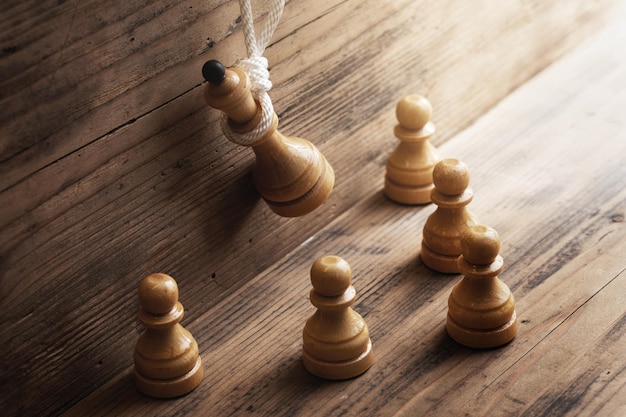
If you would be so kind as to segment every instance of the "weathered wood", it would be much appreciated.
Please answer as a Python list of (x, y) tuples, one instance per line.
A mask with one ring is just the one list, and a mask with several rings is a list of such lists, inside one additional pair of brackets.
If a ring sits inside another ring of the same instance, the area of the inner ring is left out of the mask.
[[(103, 393), (79, 405), (76, 412), (96, 406), (100, 413), (162, 412), (170, 415), (185, 409), (241, 411), (252, 405), (262, 412), (283, 406), (292, 393), (302, 394), (302, 412), (319, 407), (306, 399), (350, 391), (373, 380), (379, 389), (356, 395), (387, 413), (397, 409), (425, 385), (397, 377), (424, 372), (447, 358), (446, 367), (458, 360), (459, 349), (441, 336), (438, 319), (449, 282), (425, 280), (436, 276), (419, 268), (420, 280), (415, 286), (415, 243), (394, 241), (420, 235), (427, 211), (394, 206), (381, 197), (385, 161), (396, 143), (393, 133), (395, 102), (409, 93), (423, 93), (432, 102), (438, 130), (432, 143), (444, 144), (442, 156), (458, 156), (471, 166), (474, 192), (490, 195), (471, 204), (478, 214), (486, 211), (503, 238), (503, 254), (510, 274), (522, 274), (526, 281), (506, 281), (517, 296), (542, 287), (561, 265), (589, 249), (591, 239), (609, 228), (598, 216), (623, 216), (623, 170), (615, 144), (591, 138), (592, 126), (577, 126), (587, 134), (568, 146), (535, 138), (541, 150), (530, 149), (524, 130), (545, 122), (541, 135), (552, 137), (559, 126), (599, 120), (586, 112), (602, 113), (610, 100), (589, 108), (580, 104), (580, 72), (550, 94), (543, 108), (527, 98), (512, 101), (522, 108), (507, 112), (506, 120), (482, 131), (455, 136), (516, 88), (596, 30), (612, 15), (616, 2), (556, 1), (454, 2), (291, 0), (268, 51), (274, 85), (272, 96), (284, 133), (310, 138), (335, 167), (338, 182), (328, 202), (313, 215), (298, 219), (281, 219), (260, 202), (248, 175), (254, 158), (250, 151), (227, 142), (217, 127), (217, 114), (203, 103), (200, 67), (210, 57), (232, 64), (244, 51), (236, 1), (155, 1), (147, 3), (90, 0), (77, 2), (2, 2), (0, 9), (0, 307), (0, 402), (4, 415), (59, 415), (110, 380)], [(381, 362), (361, 378), (336, 388), (305, 377), (298, 363), (301, 325), (294, 317), (309, 315), (307, 274), (311, 258), (335, 250), (354, 266), (361, 311), (369, 323)], [(194, 333), (207, 360), (207, 376), (242, 378), (242, 385), (233, 393), (235, 379), (208, 379), (198, 395), (170, 403), (153, 403), (128, 388), (126, 378), (139, 328), (136, 322), (136, 285), (148, 272), (167, 272), (178, 281), (186, 311), (184, 325)], [(621, 86), (613, 69), (623, 67), (619, 56), (605, 52), (591, 69), (583, 62), (576, 64), (595, 73), (583, 82), (601, 78)], [(419, 343), (432, 340), (439, 346), (402, 364), (395, 360), (403, 348), (417, 354)], [(621, 126), (621, 116), (609, 112), (600, 137), (615, 141), (608, 129)], [(557, 154), (571, 165), (529, 172), (522, 167), (548, 165)], [(251, 341), (276, 340), (275, 348), (260, 351)], [(518, 207), (524, 208), (525, 225), (508, 220)], [(590, 164), (588, 153), (606, 156), (604, 165)], [(406, 324), (422, 336), (406, 340)], [(610, 84), (602, 94), (613, 98), (619, 89)], [(338, 396), (322, 407), (344, 407)], [(398, 318), (385, 318), (387, 309), (398, 309)], [(361, 281), (370, 272), (381, 281)], [(578, 175), (580, 166), (589, 168), (587, 177)], [(525, 178), (511, 171), (515, 166), (525, 171)], [(278, 392), (261, 401), (267, 390)]]
[[(69, 411), (66, 416), (95, 415), (287, 415), (611, 415), (622, 410), (626, 364), (623, 353), (626, 310), (621, 299), (626, 283), (624, 210), (626, 206), (625, 124), (620, 115), (626, 100), (626, 84), (620, 74), (626, 69), (626, 58), (614, 48), (626, 40), (626, 25), (616, 26), (527, 83), (470, 128), (439, 147), (444, 154), (461, 156), (473, 170), (471, 182), (476, 194), (473, 207), (482, 220), (500, 231), (505, 268), (500, 277), (514, 291), (521, 328), (515, 341), (499, 350), (472, 350), (456, 344), (444, 333), (448, 294), (460, 277), (435, 273), (417, 261), (421, 229), (433, 206), (419, 208), (395, 205), (377, 191), (345, 213), (277, 263), (189, 324), (200, 345), (208, 376), (192, 395), (167, 403), (145, 399), (130, 388), (126, 371)], [(323, 381), (308, 374), (301, 365), (301, 330), (312, 309), (306, 298), (310, 286), (308, 272), (312, 261), (323, 254), (336, 254), (350, 261), (359, 298), (354, 308), (368, 321), (376, 359), (371, 369), (359, 378), (339, 383)], [(603, 140), (591, 140), (590, 132)]]

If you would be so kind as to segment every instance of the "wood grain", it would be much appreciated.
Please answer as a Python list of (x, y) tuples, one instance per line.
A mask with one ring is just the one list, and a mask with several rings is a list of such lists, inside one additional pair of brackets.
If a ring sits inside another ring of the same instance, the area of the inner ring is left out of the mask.
[[(414, 243), (394, 244), (408, 235), (419, 237), (427, 211), (394, 206), (380, 195), (386, 158), (396, 144), (393, 133), (395, 101), (409, 93), (425, 94), (433, 105), (437, 132), (432, 140), (444, 152), (462, 157), (476, 172), (475, 191), (490, 195), (472, 204), (501, 234), (512, 275), (521, 274), (524, 280), (506, 282), (521, 296), (543, 286), (564, 265), (591, 248), (594, 237), (618, 227), (623, 211), (623, 169), (613, 136), (622, 125), (610, 99), (591, 109), (581, 105), (583, 86), (605, 80), (603, 96), (618, 97), (620, 56), (605, 51), (591, 69), (584, 59), (576, 64), (582, 69), (547, 96), (544, 86), (532, 89), (549, 103), (518, 98), (504, 121), (458, 135), (502, 99), (597, 30), (615, 14), (616, 1), (589, 3), (584, 1), (420, 2), (407, 1), (290, 1), (267, 53), (275, 86), (271, 93), (283, 133), (305, 137), (317, 145), (335, 168), (338, 181), (329, 201), (311, 217), (282, 220), (261, 203), (249, 179), (253, 153), (226, 141), (218, 130), (217, 115), (203, 103), (200, 67), (208, 58), (233, 63), (244, 51), (236, 1), (4, 1), (0, 6), (0, 312), (0, 405), (5, 415), (60, 415), (79, 402), (76, 413), (96, 406), (100, 413), (166, 413), (260, 410), (261, 415), (275, 408), (284, 414), (318, 410), (308, 399), (353, 392), (351, 388), (370, 381), (378, 387), (347, 402), (333, 396), (322, 408), (348, 409), (349, 403), (385, 399), (375, 414), (396, 411), (433, 378), (439, 362), (449, 365), (469, 355), (441, 336), (437, 315), (449, 283), (433, 280), (434, 275), (414, 264)], [(362, 279), (359, 306), (371, 329), (380, 364), (363, 377), (337, 388), (306, 377), (298, 362), (300, 325), (310, 311), (306, 297), (309, 262), (330, 250), (347, 258)], [(150, 272), (167, 272), (179, 282), (186, 322), (221, 379), (209, 379), (197, 395), (175, 402), (153, 403), (129, 389), (126, 377), (139, 327), (135, 320), (137, 283)], [(577, 133), (577, 139), (563, 149), (562, 140), (551, 142), (543, 138)], [(275, 348), (265, 351), (257, 346), (280, 329)], [(557, 155), (570, 163), (546, 171), (527, 168), (548, 166)], [(413, 352), (408, 365), (391, 359), (403, 348)], [(597, 133), (588, 119), (598, 122), (605, 141), (588, 139)], [(524, 225), (509, 220), (514, 211), (523, 209)], [(428, 340), (436, 342), (420, 357), (416, 349)], [(382, 309), (397, 308), (399, 317), (386, 319)], [(526, 138), (535, 125), (544, 126), (538, 137)], [(258, 1), (255, 11), (262, 17), (268, 4)], [(287, 404), (292, 395), (302, 395), (303, 403)], [(418, 330), (406, 340), (405, 325)], [(581, 130), (558, 130), (563, 123)], [(580, 166), (590, 169), (585, 176), (578, 175)], [(399, 374), (426, 377), (405, 380)], [(103, 386), (89, 401), (80, 401)]]
[[(375, 191), (286, 256), (188, 325), (199, 341), (208, 376), (195, 393), (172, 402), (150, 401), (129, 388), (128, 369), (64, 415), (269, 415), (273, 416), (320, 415), (461, 415), (619, 415), (625, 405), (623, 398), (626, 366), (623, 356), (626, 311), (621, 300), (626, 283), (624, 211), (626, 207), (626, 163), (626, 127), (619, 117), (626, 99), (626, 85), (620, 75), (626, 68), (626, 60), (614, 47), (626, 39), (626, 26), (618, 24), (518, 89), (477, 123), (441, 146), (441, 152), (462, 158), (471, 168), (475, 199), (471, 206), (481, 219), (501, 232), (505, 270), (500, 276), (514, 291), (520, 322), (519, 336), (509, 345), (495, 350), (472, 350), (456, 344), (445, 334), (446, 298), (459, 277), (432, 272), (417, 261), (422, 225), (434, 207), (417, 208), (395, 205)], [(333, 253), (351, 262), (358, 299), (355, 308), (369, 324), (376, 360), (374, 366), (359, 378), (339, 383), (320, 380), (308, 374), (300, 363), (302, 326), (313, 310), (306, 297), (309, 288), (308, 271), (314, 258)], [(605, 140), (589, 140), (592, 132)]]

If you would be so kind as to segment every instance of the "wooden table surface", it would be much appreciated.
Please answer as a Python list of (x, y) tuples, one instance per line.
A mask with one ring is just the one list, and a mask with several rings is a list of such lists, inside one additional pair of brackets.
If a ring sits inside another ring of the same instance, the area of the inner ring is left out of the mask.
[[(375, 134), (386, 133), (389, 145), (368, 161), (367, 183), (359, 183), (352, 201), (339, 175), (335, 194), (309, 226), (297, 220), (282, 220), (274, 235), (262, 226), (263, 236), (238, 232), (255, 228), (254, 222), (275, 221), (272, 212), (258, 203), (248, 185), (249, 154), (223, 141), (215, 151), (234, 164), (245, 154), (246, 159), (221, 178), (232, 191), (201, 194), (200, 201), (221, 201), (217, 206), (225, 211), (228, 199), (240, 194), (248, 196), (232, 210), (238, 215), (251, 213), (222, 227), (231, 230), (231, 239), (219, 239), (235, 260), (216, 260), (224, 254), (209, 250), (204, 242), (228, 233), (212, 227), (176, 223), (176, 213), (188, 219), (204, 209), (185, 197), (198, 190), (191, 183), (201, 180), (200, 170), (166, 184), (165, 175), (176, 175), (177, 156), (198, 153), (198, 146), (162, 143), (143, 148), (143, 141), (124, 151), (106, 136), (124, 139), (125, 129), (138, 129), (136, 124), (124, 125), (32, 173), (10, 176), (28, 148), (6, 160), (15, 168), (3, 167), (5, 187), (0, 195), (4, 219), (2, 233), (2, 353), (0, 407), (11, 415), (64, 415), (64, 416), (626, 416), (626, 19), (622, 10), (609, 19), (611, 22), (509, 94), (461, 132), (434, 119), (446, 139), (436, 139), (440, 156), (459, 158), (469, 166), (474, 197), (469, 209), (500, 234), (505, 268), (501, 276), (516, 298), (519, 335), (509, 345), (493, 350), (467, 349), (452, 341), (445, 332), (447, 297), (460, 276), (434, 273), (418, 261), (423, 223), (436, 207), (395, 205), (381, 194), (386, 156), (394, 145), (390, 127), (394, 124), (392, 99), (368, 125)], [(132, 385), (132, 347), (140, 329), (136, 326), (136, 293), (133, 290), (141, 277), (157, 269), (171, 273), (179, 282), (180, 300), (188, 311), (182, 323), (196, 337), (205, 368), (204, 382), (194, 392), (174, 400), (153, 400), (138, 393)], [(354, 308), (368, 322), (375, 358), (373, 367), (355, 380), (327, 382), (306, 373), (300, 360), (304, 321), (315, 311), (308, 300), (310, 266), (319, 255), (338, 255), (350, 262), (357, 292)], [(184, 136), (186, 109), (197, 109), (199, 86), (193, 86), (194, 98), (180, 97), (168, 105), (183, 116), (170, 124), (148, 127), (164, 115), (153, 115), (135, 123), (170, 140), (173, 130)], [(104, 155), (93, 172), (71, 164), (92, 146), (103, 146)], [(124, 180), (103, 184), (101, 179), (123, 169), (124, 161), (143, 152), (155, 151), (123, 174)], [(184, 200), (180, 205), (164, 205), (160, 199), (132, 206), (152, 188)], [(37, 185), (67, 181), (55, 194), (36, 202)], [(86, 193), (85, 188), (71, 188), (82, 181), (94, 183), (90, 196), (70, 208), (73, 193)], [(194, 238), (205, 254), (178, 245), (167, 239)], [(254, 253), (246, 244), (261, 241), (276, 258)], [(324, 153), (334, 167), (351, 155)], [(281, 246), (280, 237), (302, 227), (302, 233)], [(15, 190), (22, 185), (33, 192), (19, 195), (32, 203), (20, 203)], [(433, 100), (436, 114), (446, 112), (442, 100)], [(103, 223), (123, 227), (120, 235)], [(87, 125), (72, 134), (89, 134)], [(219, 282), (221, 275), (241, 276)], [(209, 128), (218, 135), (214, 117)], [(287, 97), (289, 90), (279, 90), (278, 97)], [(50, 183), (37, 179), (42, 171)], [(174, 220), (161, 220), (166, 211)], [(142, 235), (152, 235), (143, 245)]]
[[(202, 386), (187, 397), (174, 401), (147, 400), (130, 388), (127, 372), (77, 405), (66, 415), (171, 415), (193, 412), (219, 416), (236, 415), (245, 410), (253, 415), (520, 415), (623, 415), (626, 411), (626, 234), (624, 223), (626, 200), (626, 57), (616, 46), (626, 43), (626, 25), (611, 29), (575, 51), (517, 90), (478, 122), (440, 147), (441, 155), (460, 158), (470, 166), (475, 197), (470, 209), (486, 224), (492, 225), (501, 235), (506, 268), (501, 277), (515, 293), (520, 325), (519, 334), (513, 343), (500, 349), (478, 351), (457, 346), (444, 332), (448, 294), (460, 277), (433, 273), (417, 261), (423, 223), (434, 207), (401, 207), (386, 200), (379, 188), (227, 299), (188, 324), (200, 344), (207, 374)], [(301, 329), (314, 308), (307, 301), (309, 269), (313, 259), (328, 253), (346, 258), (353, 268), (359, 300), (355, 307), (369, 324), (377, 362), (364, 376), (345, 382), (325, 382), (307, 374), (301, 364)]]

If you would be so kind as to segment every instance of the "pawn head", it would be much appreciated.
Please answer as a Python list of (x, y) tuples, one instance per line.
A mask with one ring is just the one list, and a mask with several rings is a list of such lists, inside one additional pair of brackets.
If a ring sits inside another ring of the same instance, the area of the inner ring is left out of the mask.
[(220, 62), (216, 60), (209, 60), (203, 65), (202, 70), (202, 74), (204, 79), (210, 83), (216, 84), (220, 84), (224, 80), (225, 76), (225, 69), (224, 65)]
[(160, 273), (156, 273), (148, 276), (141, 281), (138, 290), (139, 301), (142, 308), (147, 312), (156, 315), (165, 314), (171, 311), (176, 305), (179, 296), (177, 283), (173, 278), (165, 274)]
[(473, 265), (488, 265), (494, 262), (500, 251), (500, 241), (498, 233), (492, 228), (484, 225), (473, 225), (464, 231), (461, 235), (460, 245), (463, 258), (469, 263)]
[(406, 129), (415, 130), (420, 130), (430, 121), (432, 113), (432, 107), (428, 100), (424, 97), (419, 95), (410, 95), (401, 99), (396, 106), (396, 116), (400, 125)]
[(351, 284), (352, 275), (350, 265), (343, 259), (336, 256), (324, 256), (315, 261), (311, 269), (311, 282), (316, 292), (323, 296), (330, 297), (340, 296), (348, 289)]
[(469, 184), (469, 172), (466, 165), (462, 162), (456, 159), (444, 159), (436, 164), (433, 170), (433, 182), (438, 191), (446, 195), (457, 195), (463, 193), (467, 188)]

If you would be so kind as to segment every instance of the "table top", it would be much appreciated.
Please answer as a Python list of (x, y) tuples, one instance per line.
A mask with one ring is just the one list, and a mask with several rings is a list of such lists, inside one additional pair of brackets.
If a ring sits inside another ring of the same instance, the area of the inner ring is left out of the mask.
[[(461, 277), (433, 272), (418, 261), (422, 226), (435, 207), (412, 207), (393, 204), (378, 190), (326, 226), (307, 241), (217, 305), (187, 324), (199, 343), (207, 375), (199, 388), (185, 397), (172, 401), (148, 400), (130, 388), (129, 370), (73, 407), (66, 415), (173, 415), (181, 412), (223, 416), (244, 414), (261, 415), (571, 415), (616, 416), (626, 412), (626, 308), (623, 301), (626, 290), (626, 230), (623, 223), (626, 207), (626, 124), (622, 118), (626, 102), (626, 56), (615, 47), (626, 41), (626, 26), (612, 26), (519, 88), (471, 127), (440, 146), (440, 155), (462, 159), (470, 168), (474, 200), (469, 207), (482, 222), (495, 228), (501, 236), (505, 268), (500, 277), (514, 292), (520, 332), (513, 342), (499, 349), (475, 350), (460, 346), (448, 337), (445, 330), (448, 294)], [(375, 358), (374, 366), (359, 378), (341, 382), (328, 382), (309, 375), (301, 364), (302, 327), (314, 309), (308, 302), (309, 270), (313, 259), (326, 254), (341, 256), (352, 265), (358, 299), (353, 308), (363, 316), (370, 329)]]
[[(271, 213), (249, 182), (254, 153), (223, 138), (218, 113), (205, 107), (199, 68), (208, 57), (233, 63), (243, 48), (236, 1), (157, 1), (141, 2), (91, 0), (82, 2), (2, 3), (0, 72), (0, 220), (0, 407), (6, 415), (121, 416), (319, 416), (483, 416), (626, 416), (626, 255), (626, 122), (623, 115), (626, 104), (626, 15), (620, 2), (557, 1), (437, 2), (334, 0), (290, 0), (268, 51), (274, 86), (271, 92), (283, 131), (311, 139), (334, 167), (337, 181), (329, 200), (311, 215), (287, 220)], [(505, 269), (499, 276), (514, 294), (519, 327), (516, 339), (499, 349), (477, 350), (458, 345), (446, 333), (447, 300), (460, 275), (436, 273), (419, 262), (423, 226), (436, 207), (393, 204), (382, 192), (386, 160), (397, 142), (393, 136), (395, 103), (407, 93), (422, 93), (431, 100), (436, 133), (432, 140), (442, 158), (459, 158), (469, 167), (474, 198), (468, 209), (500, 234)], [(167, 272), (177, 280), (185, 313), (182, 323), (197, 339), (205, 373), (202, 383), (188, 395), (167, 401), (142, 396), (133, 385), (132, 351), (142, 328), (137, 319), (137, 283), (151, 272)], [(314, 260), (323, 255), (340, 255), (351, 265), (357, 298), (353, 307), (367, 322), (374, 351), (374, 366), (357, 378), (332, 383), (310, 375), (302, 365), (302, 329), (315, 310), (309, 301), (309, 272)]]

